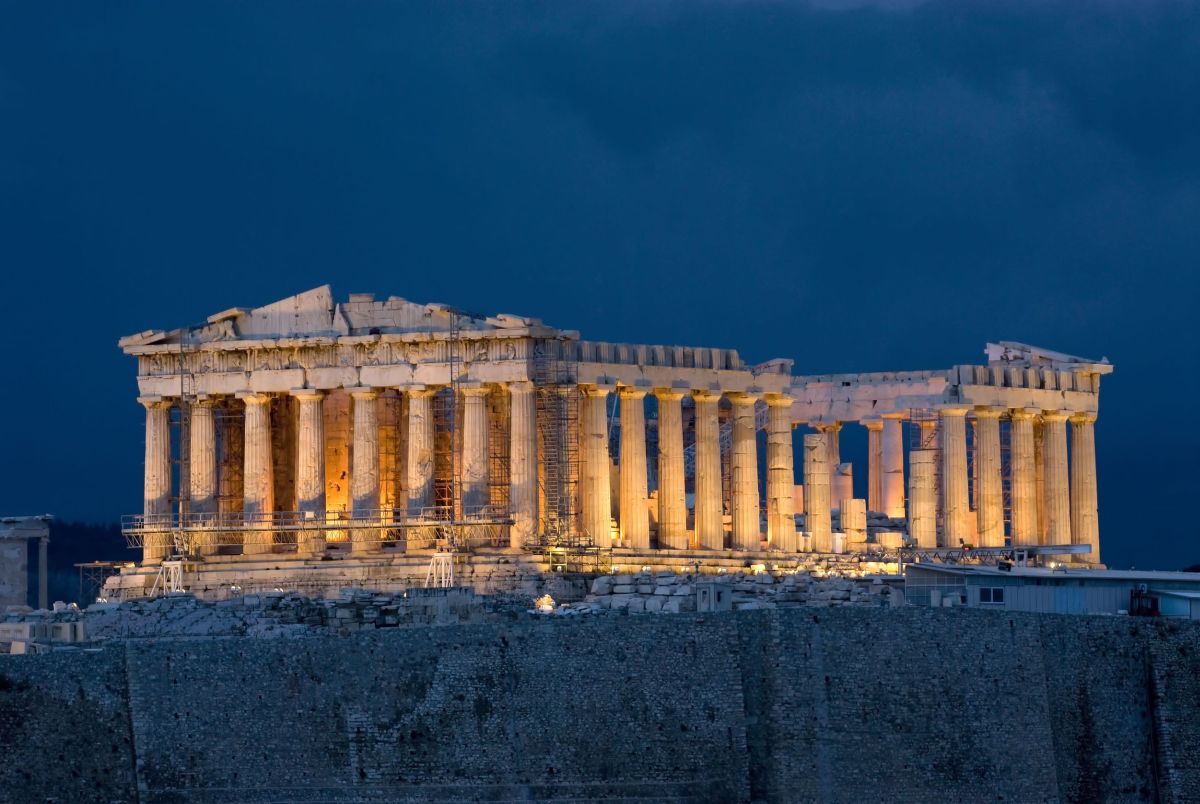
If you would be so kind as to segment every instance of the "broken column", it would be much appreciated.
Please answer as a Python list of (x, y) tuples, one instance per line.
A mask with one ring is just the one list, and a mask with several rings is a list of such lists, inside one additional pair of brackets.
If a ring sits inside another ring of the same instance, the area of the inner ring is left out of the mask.
[(611, 547), (611, 482), (609, 468), (607, 420), (607, 398), (610, 388), (603, 386), (585, 386), (583, 390), (580, 430), (582, 461), (583, 528), (597, 546)]
[(954, 547), (973, 542), (974, 536), (969, 527), (970, 512), (968, 490), (965, 419), (967, 407), (950, 407), (941, 409), (940, 416), (942, 435), (942, 464), (941, 487), (945, 546)]
[(681, 403), (683, 392), (671, 389), (659, 389), (655, 391), (658, 402), (658, 503), (659, 507), (658, 530), (658, 544), (660, 548), (688, 549), (687, 518), (683, 446), (682, 411)]
[(1073, 543), (1091, 545), (1090, 555), (1075, 557), (1080, 562), (1100, 563), (1098, 535), (1098, 495), (1094, 433), (1095, 413), (1080, 413), (1071, 416), (1072, 433), (1070, 466), (1071, 484), (1070, 494), (1071, 508), (1071, 531)]
[(1004, 547), (1004, 520), (1000, 436), (999, 419), (1001, 411), (995, 408), (977, 407), (975, 411), (975, 427), (974, 440), (977, 501), (977, 516), (978, 544), (983, 547)]
[(751, 394), (739, 393), (730, 396), (733, 416), (731, 463), (732, 521), (732, 548), (740, 550), (759, 550), (761, 545), (760, 512), (758, 482), (755, 408), (757, 397)]
[(724, 549), (724, 536), (718, 410), (720, 393), (697, 390), (694, 394), (695, 404), (695, 524), (697, 546), (703, 549)]
[(852, 498), (846, 498), (839, 503), (840, 521), (840, 530), (845, 533), (846, 541), (853, 544), (860, 544), (865, 542), (867, 537), (867, 500)]
[(405, 485), (408, 497), (408, 513), (410, 517), (423, 517), (434, 504), (434, 481), (435, 471), (434, 460), (435, 426), (432, 408), (432, 399), (437, 389), (421, 386), (410, 386), (402, 390), (408, 397), (407, 481)]
[(938, 454), (936, 450), (926, 449), (910, 450), (909, 457), (910, 482), (909, 503), (909, 537), (916, 547), (923, 549), (937, 548), (937, 500), (934, 469)]
[(1045, 411), (1042, 416), (1046, 524), (1045, 528), (1049, 544), (1071, 544), (1070, 502), (1066, 432), (1067, 413), (1062, 411)]
[(1036, 412), (1016, 408), (1011, 413), (1010, 441), (1011, 487), (1011, 544), (1016, 545), (1035, 545), (1041, 543), (1038, 527), (1033, 423)]
[(771, 549), (787, 552), (796, 552), (798, 548), (795, 526), (795, 493), (791, 410), (793, 401), (790, 397), (780, 394), (768, 394), (765, 398), (768, 408), (767, 435), (767, 510), (768, 542)]
[(831, 501), (835, 504), (840, 504), (841, 499), (848, 499), (854, 497), (853, 480), (853, 463), (829, 464), (830, 478), (830, 487)]
[(804, 435), (804, 485), (806, 520), (806, 530), (810, 538), (811, 549), (818, 552), (832, 552), (831, 527), (831, 515), (828, 435), (824, 433)]
[(527, 380), (508, 383), (510, 398), (510, 464), (509, 469), (510, 491), (510, 507), (514, 523), (511, 527), (509, 545), (513, 549), (518, 549), (535, 538), (538, 519), (538, 492), (537, 481), (538, 445), (536, 421), (536, 402), (533, 384)]
[(882, 444), (882, 465), (883, 469), (882, 490), (882, 510), (888, 517), (899, 518), (905, 517), (905, 493), (903, 427), (902, 418), (898, 415), (885, 415), (883, 419)]
[(647, 505), (648, 495), (644, 405), (645, 390), (623, 386), (618, 392), (620, 403), (620, 433), (619, 510), (621, 539), (625, 547), (638, 550), (649, 549), (649, 514)]
[(269, 395), (250, 392), (245, 392), (237, 395), (245, 403), (243, 488), (244, 494), (243, 509), (248, 525), (254, 526), (245, 534), (244, 554), (270, 553), (274, 538), (269, 526), (273, 524), (274, 502), (274, 490)]
[(170, 401), (157, 396), (145, 396), (138, 399), (146, 408), (144, 480), (144, 508), (145, 524), (155, 532), (147, 531), (144, 536), (143, 563), (157, 563), (169, 554), (169, 533), (164, 529), (170, 526), (171, 484)]
[(297, 539), (298, 553), (303, 556), (319, 555), (324, 550), (325, 542), (324, 526), (326, 493), (324, 456), (325, 446), (323, 406), (324, 392), (312, 389), (294, 389), (291, 394), (299, 401), (296, 455), (296, 491), (297, 507), (302, 519)]

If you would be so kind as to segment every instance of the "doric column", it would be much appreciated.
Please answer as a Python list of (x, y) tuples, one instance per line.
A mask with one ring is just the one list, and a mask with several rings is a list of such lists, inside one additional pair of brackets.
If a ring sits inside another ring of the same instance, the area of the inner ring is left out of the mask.
[(597, 546), (606, 547), (611, 546), (611, 482), (609, 464), (607, 421), (607, 398), (610, 388), (603, 386), (584, 386), (582, 390), (582, 411), (580, 429), (582, 460), (582, 470), (583, 526)]
[(1011, 488), (1011, 545), (1035, 545), (1041, 543), (1038, 527), (1033, 425), (1035, 412), (1017, 409), (1011, 412), (1010, 442)]
[(645, 390), (622, 386), (618, 392), (620, 403), (620, 451), (619, 482), (620, 500), (619, 509), (621, 538), (625, 547), (642, 550), (649, 549), (649, 514), (647, 506), (648, 494), (644, 406)]
[(882, 447), (882, 464), (883, 468), (882, 489), (882, 499), (883, 513), (890, 517), (897, 518), (905, 518), (905, 490), (903, 431), (902, 414), (885, 414), (883, 418)]
[(1045, 528), (1049, 544), (1071, 544), (1071, 514), (1067, 452), (1066, 423), (1069, 414), (1062, 411), (1046, 411), (1042, 415), (1046, 524)]
[(1079, 413), (1071, 417), (1072, 432), (1070, 473), (1071, 529), (1073, 543), (1091, 545), (1091, 555), (1076, 557), (1080, 562), (1100, 563), (1098, 524), (1098, 495), (1094, 433), (1095, 413)]
[(1049, 544), (1047, 528), (1045, 473), (1044, 432), (1043, 422), (1040, 413), (1032, 420), (1035, 491), (1036, 523), (1037, 540), (1039, 544)]
[(487, 402), (488, 388), (484, 386), (467, 386), (462, 389), (463, 417), (463, 427), (461, 464), (462, 482), (461, 496), (465, 515), (478, 514), (490, 501), (488, 451), (488, 415)]
[(977, 502), (977, 525), (979, 545), (983, 547), (1004, 547), (1004, 523), (1002, 477), (999, 418), (1001, 413), (1000, 409), (979, 407), (975, 409), (974, 431), (974, 443)]
[(943, 408), (940, 412), (942, 438), (942, 504), (944, 520), (944, 534), (945, 546), (956, 547), (963, 543), (970, 543), (974, 538), (968, 527), (970, 513), (968, 491), (965, 419), (967, 407)]
[(408, 496), (408, 513), (410, 517), (420, 517), (434, 505), (434, 460), (435, 426), (432, 407), (432, 399), (438, 389), (421, 386), (410, 386), (402, 390), (408, 397), (408, 413), (407, 472), (407, 481), (405, 485)]
[(811, 549), (818, 552), (832, 552), (830, 484), (828, 433), (824, 433), (804, 435), (804, 489), (806, 517), (806, 530), (811, 538)]
[[(350, 478), (351, 511), (354, 517), (377, 519), (380, 493), (378, 426), (378, 390), (373, 388), (349, 388), (352, 404), (352, 440)], [(378, 527), (360, 527), (352, 530), (351, 545), (352, 554), (367, 553), (382, 540)]]
[(731, 465), (732, 529), (732, 545), (735, 550), (760, 550), (761, 544), (760, 511), (758, 481), (755, 408), (757, 397), (751, 394), (740, 393), (730, 395), (733, 419)]
[(697, 391), (693, 394), (695, 402), (695, 526), (697, 546), (702, 549), (721, 550), (724, 546), (724, 537), (718, 408), (720, 392)]
[[(324, 523), (326, 514), (325, 501), (326, 492), (325, 481), (324, 451), (325, 447), (323, 407), (324, 392), (312, 389), (296, 389), (291, 392), (298, 401), (298, 415), (296, 465), (296, 490), (297, 508), (305, 520), (302, 525)], [(324, 532), (318, 529), (301, 530), (297, 538), (298, 554), (304, 556), (319, 554), (324, 550)]]
[(780, 394), (770, 394), (765, 397), (768, 408), (767, 435), (767, 508), (768, 542), (771, 549), (795, 553), (798, 549), (795, 526), (795, 490), (791, 411), (793, 401), (791, 397)]
[(510, 506), (514, 522), (510, 530), (510, 547), (516, 549), (533, 540), (536, 535), (538, 518), (538, 494), (537, 479), (538, 445), (536, 421), (536, 401), (533, 383), (528, 381), (510, 382), (507, 387), (510, 395), (510, 456), (509, 460)]
[[(146, 410), (144, 480), (144, 513), (147, 525), (157, 529), (169, 527), (171, 508), (171, 486), (170, 401), (156, 396), (139, 397)], [(146, 533), (143, 548), (143, 563), (157, 563), (168, 555), (169, 534), (164, 530), (152, 533)]]
[(195, 514), (210, 515), (217, 512), (217, 486), (216, 435), (213, 404), (212, 399), (203, 398), (192, 401), (190, 415), (189, 454), (189, 495), (191, 512)]
[(868, 483), (867, 510), (875, 512), (882, 512), (884, 508), (883, 501), (883, 429), (884, 425), (882, 419), (865, 419), (861, 423), (868, 433)]
[(657, 389), (655, 393), (658, 401), (658, 499), (659, 507), (658, 530), (658, 544), (660, 548), (688, 549), (687, 518), (683, 447), (682, 408), (681, 403), (683, 392), (672, 389)]
[[(264, 394), (245, 392), (237, 395), (245, 403), (243, 488), (244, 492), (243, 511), (249, 523), (269, 523), (274, 510), (274, 490), (270, 410), (271, 396)], [(259, 529), (251, 529), (245, 534), (247, 538), (243, 550), (245, 554), (268, 553), (273, 540), (272, 532)]]
[(937, 506), (934, 470), (936, 465), (937, 451), (930, 449), (917, 449), (909, 452), (910, 485), (909, 502), (909, 538), (917, 547), (924, 549), (932, 549), (937, 547)]
[(827, 464), (831, 474), (841, 462), (840, 455), (840, 432), (843, 422), (837, 421), (825, 423), (814, 423), (813, 427), (817, 432), (826, 436), (827, 454)]

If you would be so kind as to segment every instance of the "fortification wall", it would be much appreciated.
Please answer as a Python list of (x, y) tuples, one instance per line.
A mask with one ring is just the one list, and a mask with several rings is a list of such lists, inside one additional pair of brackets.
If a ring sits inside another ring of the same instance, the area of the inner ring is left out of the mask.
[[(710, 615), (618, 616), (388, 631), (345, 638), (274, 640), (224, 638), (114, 643), (97, 652), (10, 658), (0, 662), (0, 752), (12, 758), (0, 768), (0, 801), (54, 794), (69, 800), (209, 801), (558, 800), (593, 798), (712, 801), (1187, 800), (1197, 794), (1200, 629), (1189, 623), (911, 609), (786, 609)], [(110, 787), (102, 790), (83, 782), (101, 775)]]

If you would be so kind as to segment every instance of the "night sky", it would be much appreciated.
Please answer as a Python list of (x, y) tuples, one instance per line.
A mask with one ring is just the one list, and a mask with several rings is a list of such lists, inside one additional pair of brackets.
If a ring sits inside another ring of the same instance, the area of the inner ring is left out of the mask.
[[(1102, 544), (1110, 566), (1173, 569), (1200, 561), (1193, 505), (1199, 473), (1195, 320), (1200, 249), (1200, 4), (1104, 3), (593, 3), (53, 3), (0, 1), (0, 295), (4, 308), (0, 513), (106, 520), (140, 510), (144, 414), (136, 401), (135, 364), (115, 346), (122, 334), (194, 323), (223, 308), (258, 305), (328, 282), (339, 298), (356, 291), (536, 316), (594, 339), (735, 347), (747, 361), (793, 357), (797, 373), (941, 368), (981, 360), (984, 342), (1006, 338), (1113, 362), (1097, 424)], [(863, 438), (849, 437), (846, 449), (863, 484)]]

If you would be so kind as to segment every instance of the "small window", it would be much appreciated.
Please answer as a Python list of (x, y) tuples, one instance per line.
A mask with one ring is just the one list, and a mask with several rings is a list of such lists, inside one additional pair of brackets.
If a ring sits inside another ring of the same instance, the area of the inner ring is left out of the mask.
[(1004, 589), (1001, 587), (981, 587), (979, 590), (979, 600), (981, 604), (1004, 604)]

